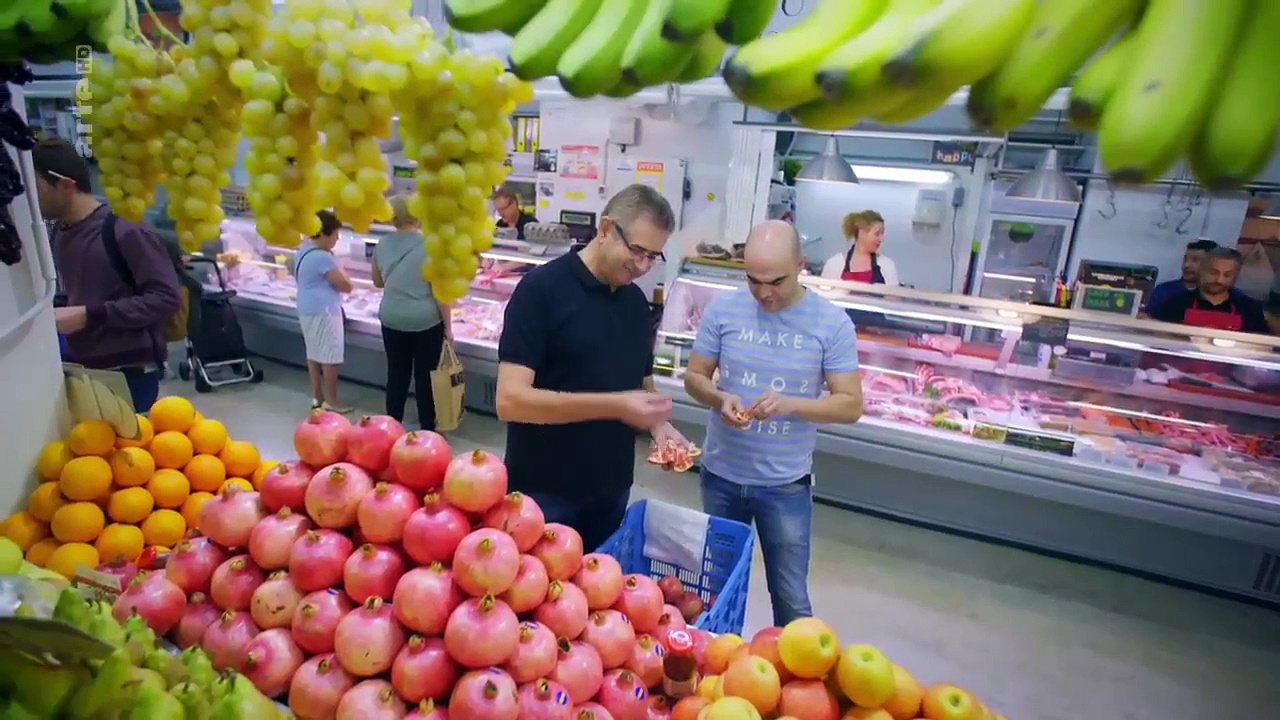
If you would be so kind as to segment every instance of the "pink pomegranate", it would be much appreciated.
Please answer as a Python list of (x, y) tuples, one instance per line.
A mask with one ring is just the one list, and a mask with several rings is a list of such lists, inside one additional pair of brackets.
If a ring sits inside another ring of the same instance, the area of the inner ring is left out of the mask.
[(639, 678), (641, 683), (645, 688), (652, 689), (656, 687), (661, 683), (663, 676), (663, 661), (665, 654), (665, 648), (657, 639), (649, 635), (640, 635), (637, 639), (630, 656), (624, 666)]
[(390, 466), (394, 471), (398, 482), (420, 493), (438, 489), (443, 484), (445, 472), (452, 458), (452, 452), (444, 437), (432, 431), (416, 431), (405, 434), (394, 443), (390, 452)]
[(233, 486), (226, 490), (220, 495), (204, 503), (200, 510), (197, 526), (200, 533), (226, 549), (238, 549), (247, 547), (252, 528), (268, 513), (260, 500), (259, 492), (245, 491)]
[(334, 649), (334, 639), (337, 623), (353, 609), (351, 603), (341, 591), (334, 589), (328, 589), (310, 593), (304, 597), (295, 614), (291, 625), (291, 629), (295, 642), (304, 650), (312, 654), (331, 653)]
[(294, 448), (302, 462), (313, 467), (321, 467), (341, 461), (346, 455), (348, 447), (348, 434), (351, 428), (350, 420), (339, 414), (318, 409), (312, 411), (308, 417), (296, 426), (294, 434)]
[(288, 565), (292, 543), (311, 529), (311, 522), (306, 516), (287, 507), (283, 507), (274, 513), (265, 517), (256, 524), (250, 534), (247, 547), (250, 558), (261, 568), (267, 571), (285, 569)]
[(208, 593), (211, 579), (216, 568), (229, 557), (227, 552), (209, 539), (204, 537), (192, 537), (181, 541), (172, 549), (165, 565), (164, 576), (188, 594), (199, 592)]
[(433, 562), (451, 563), (456, 550), (463, 538), (470, 534), (470, 522), (463, 512), (445, 503), (438, 494), (430, 493), (423, 498), (423, 506), (411, 514), (403, 530), (402, 545), (406, 553), (419, 565), (428, 565)]
[(459, 455), (450, 462), (445, 473), (441, 494), (448, 503), (469, 513), (484, 513), (497, 504), (507, 492), (508, 481), (506, 468), (498, 457), (477, 448), (470, 453)]
[(405, 571), (404, 561), (399, 552), (389, 546), (366, 543), (358, 548), (349, 556), (344, 565), (343, 582), (345, 590), (354, 602), (361, 603), (372, 597), (391, 599), (393, 595), (398, 581)]
[(687, 623), (693, 623), (699, 618), (704, 609), (704, 604), (702, 599), (696, 592), (687, 592), (677, 600), (676, 605)]
[(669, 720), (671, 716), (672, 707), (666, 696), (658, 694), (650, 694), (649, 699), (649, 703), (645, 720)]
[(334, 652), (342, 667), (353, 675), (360, 677), (371, 677), (389, 670), (396, 655), (406, 642), (405, 632), (393, 617), (391, 607), (377, 597), (371, 597), (361, 606), (355, 608), (339, 621), (334, 636)]
[(625, 669), (615, 669), (606, 673), (596, 700), (617, 720), (645, 720), (649, 704), (647, 690), (634, 673)]
[(679, 578), (668, 574), (656, 582), (662, 592), (666, 603), (674, 603), (686, 591), (683, 584)]
[(573, 720), (615, 720), (611, 713), (598, 703), (594, 702), (588, 702), (577, 706), (574, 710)]
[(406, 716), (406, 720), (450, 720), (448, 708), (441, 706), (437, 706), (433, 700), (428, 699), (423, 701)]
[(574, 579), (574, 583), (580, 587), (586, 594), (589, 610), (602, 610), (612, 607), (622, 593), (623, 575), (621, 567), (616, 559), (604, 553), (592, 553), (584, 556), (581, 568)]
[(457, 666), (448, 654), (443, 641), (439, 638), (425, 638), (414, 634), (396, 656), (392, 665), (390, 679), (400, 698), (411, 704), (417, 704), (424, 700), (442, 700), (447, 698), (458, 677)]
[(299, 461), (278, 464), (266, 473), (259, 488), (261, 501), (269, 512), (277, 512), (283, 508), (288, 508), (296, 512), (300, 512), (305, 509), (305, 496), (306, 488), (315, 472), (315, 468)]
[(586, 626), (590, 613), (585, 595), (576, 585), (568, 582), (552, 581), (549, 586), (545, 602), (535, 610), (534, 616), (537, 621), (545, 625), (559, 638), (576, 639)]
[(522, 555), (516, 577), (510, 588), (499, 597), (518, 614), (532, 611), (544, 602), (548, 591), (549, 581), (546, 571), (540, 560), (530, 555)]
[(156, 634), (161, 635), (170, 631), (181, 619), (187, 603), (186, 595), (179, 586), (168, 580), (162, 572), (144, 572), (136, 574), (131, 580), (128, 587), (116, 598), (112, 609), (114, 618), (122, 623), (136, 612)]
[(402, 424), (390, 416), (382, 415), (362, 416), (359, 421), (353, 425), (348, 435), (347, 461), (363, 468), (373, 474), (380, 474), (389, 467), (391, 449), (396, 442), (405, 432)]
[(557, 637), (544, 625), (529, 620), (520, 625), (519, 641), (514, 652), (504, 668), (518, 684), (527, 683), (550, 674), (556, 664), (558, 657)]
[(176, 645), (183, 649), (198, 645), (203, 635), (209, 626), (220, 618), (222, 611), (213, 604), (203, 592), (195, 592), (189, 597), (185, 608), (179, 621), (173, 630), (173, 638)]
[(490, 509), (485, 515), (483, 522), (484, 526), (503, 531), (512, 537), (521, 553), (528, 553), (542, 536), (545, 529), (545, 519), (542, 511), (534, 499), (517, 492), (509, 494)]
[(321, 654), (306, 660), (294, 674), (289, 687), (288, 704), (291, 711), (301, 720), (326, 720), (334, 716), (342, 696), (355, 685), (355, 679), (342, 669), (332, 654)]
[(276, 571), (267, 577), (266, 581), (256, 588), (251, 597), (250, 613), (256, 625), (263, 630), (290, 627), (297, 609), (301, 603), (303, 595), (293, 584), (286, 571)]
[(312, 592), (339, 585), (342, 579), (345, 562), (353, 550), (352, 541), (343, 534), (330, 530), (319, 529), (311, 531), (294, 541), (291, 547), (288, 569), (293, 582), (302, 592)]
[(369, 474), (359, 466), (349, 463), (337, 463), (320, 469), (309, 483), (305, 497), (305, 506), (307, 514), (319, 527), (333, 529), (347, 529), (356, 524), (359, 502), (373, 487)]
[(495, 668), (469, 672), (460, 678), (450, 698), (449, 707), (450, 718), (469, 720), (517, 720), (520, 714), (516, 684), (506, 673)]
[(616, 609), (593, 612), (580, 638), (594, 647), (600, 655), (605, 669), (612, 669), (620, 667), (629, 659), (636, 642), (636, 633), (627, 616)]
[(547, 523), (542, 537), (529, 553), (541, 560), (546, 568), (550, 579), (566, 581), (574, 577), (581, 567), (583, 555), (583, 546), (580, 534), (574, 529), (560, 523)]
[(645, 575), (631, 574), (623, 579), (621, 595), (618, 599), (615, 607), (627, 616), (637, 633), (651, 632), (655, 629), (662, 614), (664, 602), (662, 592), (655, 581)]
[(443, 636), (450, 655), (463, 666), (474, 669), (502, 665), (508, 661), (515, 651), (519, 642), (519, 621), (516, 615), (505, 603), (490, 596), (466, 599), (450, 614)]
[(277, 628), (262, 631), (247, 644), (239, 670), (264, 695), (271, 698), (283, 695), (289, 687), (291, 679), (305, 659), (303, 652), (295, 643), (287, 629)]
[(556, 667), (548, 677), (563, 686), (569, 694), (573, 703), (577, 706), (592, 699), (600, 689), (604, 671), (601, 659), (597, 651), (591, 646), (583, 642), (571, 641), (561, 638), (558, 643), (558, 657)]
[(464, 591), (473, 596), (498, 595), (510, 588), (519, 570), (520, 562), (519, 552), (510, 536), (500, 531), (489, 528), (482, 528), (467, 535), (460, 543), (452, 559), (455, 583)]
[(399, 720), (405, 717), (407, 713), (404, 703), (400, 701), (390, 683), (379, 679), (371, 679), (359, 682), (340, 699), (335, 715), (335, 720)]
[(370, 542), (387, 544), (399, 542), (402, 538), (405, 527), (410, 517), (420, 506), (419, 500), (413, 491), (403, 485), (384, 482), (378, 482), (372, 491), (361, 498), (357, 508), (357, 524), (366, 539)]
[(247, 611), (251, 607), (254, 591), (266, 581), (266, 574), (252, 562), (247, 555), (238, 555), (225, 561), (215, 570), (211, 582), (210, 596), (215, 605), (225, 610), (238, 611)]
[(135, 576), (140, 569), (136, 563), (127, 561), (120, 555), (116, 559), (100, 564), (96, 569), (99, 573), (112, 576), (118, 579), (118, 591), (123, 591), (128, 585), (133, 576)]
[(541, 678), (518, 687), (518, 696), (520, 709), (519, 720), (571, 720), (573, 708), (566, 690), (558, 683)]
[(249, 613), (241, 611), (225, 611), (217, 622), (209, 626), (201, 640), (200, 647), (209, 657), (214, 667), (219, 670), (238, 669), (243, 658), (245, 649), (249, 643), (259, 632)]
[(666, 640), (672, 631), (687, 629), (687, 625), (678, 608), (671, 605), (664, 605), (662, 612), (655, 627), (650, 633), (666, 648)]
[(437, 636), (443, 633), (450, 615), (466, 597), (453, 583), (452, 572), (437, 562), (427, 567), (414, 568), (405, 573), (397, 582), (392, 599), (393, 612), (397, 620), (409, 630), (427, 636)]

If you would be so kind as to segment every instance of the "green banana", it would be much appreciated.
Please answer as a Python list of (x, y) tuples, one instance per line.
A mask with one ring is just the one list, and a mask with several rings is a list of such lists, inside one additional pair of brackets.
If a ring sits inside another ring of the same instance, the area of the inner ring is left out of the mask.
[(676, 42), (691, 42), (703, 35), (705, 31), (710, 30), (728, 15), (733, 0), (674, 0), (665, 17), (662, 29), (663, 37)]
[(1276, 145), (1277, 131), (1280, 126), (1280, 83), (1275, 82), (1274, 71), (1280, 64), (1280, 45), (1274, 44), (1274, 32), (1280, 19), (1280, 4), (1271, 0), (1253, 0), (1253, 10), (1247, 13), (1248, 21), (1236, 45), (1235, 55), (1221, 81), (1207, 118), (1191, 145), (1188, 155), (1190, 167), (1201, 183), (1211, 190), (1236, 188), (1250, 181), (1268, 165)]
[(603, 0), (549, 0), (546, 6), (515, 35), (509, 54), (508, 64), (514, 74), (523, 80), (530, 81), (555, 74), (558, 62), (566, 50), (587, 27), (601, 7)]
[(1065, 83), (1073, 72), (1119, 31), (1131, 25), (1146, 5), (1146, 0), (1110, 0), (1101, 4), (1094, 0), (1054, 0), (1037, 6), (1027, 33), (1022, 36), (1006, 61), (992, 74), (982, 80), (991, 86), (988, 91), (970, 94), (969, 117), (979, 127), (1001, 132), (1006, 132), (1030, 120), (1052, 94)]
[(1116, 182), (1141, 183), (1152, 181), (1176, 162), (1200, 129), (1231, 59), (1248, 11), (1255, 5), (1248, 0), (1216, 0), (1210, 4), (1197, 0), (1164, 0), (1150, 3), (1137, 29), (1136, 48), (1122, 79), (1105, 108), (1099, 121), (1098, 142), (1100, 160)]
[(778, 8), (778, 0), (732, 0), (727, 15), (714, 26), (718, 35), (729, 44), (742, 45), (757, 39), (764, 33)]
[(644, 87), (664, 83), (677, 77), (694, 53), (695, 42), (682, 43), (669, 40), (662, 36), (661, 28), (668, 9), (674, 0), (650, 0), (642, 18), (626, 48), (621, 63), (622, 75), (628, 86)]
[(647, 0), (605, 0), (600, 10), (588, 25), (564, 52), (556, 66), (556, 72), (564, 89), (573, 97), (584, 98), (600, 94), (619, 84), (622, 79), (621, 63), (627, 40), (644, 14)]
[(446, 21), (453, 28), (461, 32), (476, 33), (499, 31), (512, 35), (519, 31), (546, 4), (546, 0), (445, 0), (444, 7)]
[(828, 54), (842, 43), (864, 31), (880, 16), (888, 5), (888, 0), (822, 0), (811, 12), (786, 30), (751, 42), (739, 49), (730, 59), (724, 71), (725, 81), (737, 97), (745, 103), (769, 110), (779, 111), (801, 105), (820, 96), (821, 92), (814, 80), (814, 72)]
[(891, 81), (902, 85), (935, 87), (948, 84), (958, 87), (972, 83), (991, 72), (1005, 60), (1025, 31), (1037, 4), (1037, 0), (945, 0), (942, 4), (922, 15), (912, 30), (906, 44), (883, 66), (882, 71)]
[(695, 43), (693, 55), (685, 65), (676, 79), (681, 83), (691, 82), (713, 76), (721, 68), (728, 45), (713, 31), (707, 31)]
[(876, 112), (872, 117), (876, 122), (884, 124), (899, 124), (909, 122), (929, 114), (943, 106), (958, 89), (949, 83), (944, 83), (938, 86), (918, 88), (901, 101), (883, 110)]
[(1113, 94), (1121, 79), (1124, 71), (1130, 64), (1136, 43), (1136, 33), (1130, 32), (1102, 51), (1078, 74), (1072, 85), (1067, 111), (1069, 122), (1078, 129), (1094, 131), (1107, 102)]

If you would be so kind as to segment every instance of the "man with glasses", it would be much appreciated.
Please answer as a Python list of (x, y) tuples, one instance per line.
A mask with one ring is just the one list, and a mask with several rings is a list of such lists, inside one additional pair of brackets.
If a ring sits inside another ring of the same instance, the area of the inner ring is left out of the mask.
[(537, 222), (536, 217), (523, 211), (515, 194), (504, 184), (495, 189), (492, 198), (493, 206), (499, 217), (496, 224), (497, 228), (515, 228), (517, 232), (517, 240), (524, 240), (524, 229), (528, 224)]
[(764, 558), (767, 583), (777, 627), (812, 614), (807, 585), (812, 517), (812, 459), (819, 424), (856, 422), (862, 414), (863, 406), (854, 326), (844, 311), (801, 285), (798, 279), (804, 264), (798, 233), (789, 223), (775, 220), (758, 225), (749, 235), (744, 252), (747, 288), (724, 292), (711, 301), (702, 314), (683, 382), (689, 395), (710, 410), (701, 477), (701, 495), (705, 513), (756, 525)]
[(633, 282), (653, 268), (675, 226), (675, 216), (666, 199), (652, 188), (633, 184), (608, 200), (595, 238), (577, 253), (568, 253), (530, 271), (515, 289), (507, 305), (500, 344), (496, 402), (498, 418), (508, 423), (506, 457), (511, 489), (529, 495), (539, 503), (548, 521), (564, 523), (578, 530), (588, 551), (598, 548), (622, 523), (634, 477), (636, 430), (649, 431), (656, 443), (688, 443), (670, 424), (671, 396), (654, 391), (653, 378), (654, 334), (647, 297)]

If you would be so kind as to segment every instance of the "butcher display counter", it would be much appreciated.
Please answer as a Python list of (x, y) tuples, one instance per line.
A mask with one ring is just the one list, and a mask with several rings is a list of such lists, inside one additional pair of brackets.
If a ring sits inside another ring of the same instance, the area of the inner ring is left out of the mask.
[[(1280, 339), (1188, 327), (1115, 315), (806, 277), (801, 282), (848, 312), (857, 328), (865, 411), (858, 423), (822, 427), (814, 464), (815, 494), (831, 503), (1100, 563), (1280, 606)], [(675, 393), (677, 426), (700, 441), (708, 414), (682, 391), (681, 377), (703, 308), (718, 294), (746, 286), (742, 269), (689, 259), (668, 291), (657, 351), (665, 375), (658, 383)], [(754, 380), (763, 394), (771, 380), (762, 375)]]

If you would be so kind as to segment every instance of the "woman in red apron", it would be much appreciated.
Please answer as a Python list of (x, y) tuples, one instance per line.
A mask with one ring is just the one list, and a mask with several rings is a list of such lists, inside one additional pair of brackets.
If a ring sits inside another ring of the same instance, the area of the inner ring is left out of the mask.
[(878, 212), (869, 210), (846, 215), (842, 224), (844, 233), (851, 243), (847, 251), (834, 255), (827, 260), (822, 269), (822, 277), (875, 284), (899, 285), (896, 268), (892, 260), (879, 254), (884, 235), (884, 219)]

